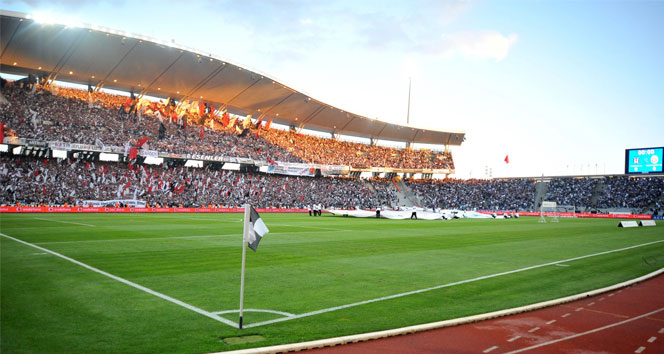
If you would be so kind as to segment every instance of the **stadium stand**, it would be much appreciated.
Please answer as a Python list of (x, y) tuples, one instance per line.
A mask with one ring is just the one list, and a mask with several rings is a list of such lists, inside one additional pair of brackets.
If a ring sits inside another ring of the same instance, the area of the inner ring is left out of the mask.
[(303, 208), (307, 205), (316, 204), (339, 208), (371, 208), (383, 204), (389, 205), (394, 195), (388, 181), (376, 180), (371, 182), (375, 190), (366, 187), (359, 179), (296, 177), (193, 168), (138, 165), (78, 160), (41, 159), (30, 157), (2, 157), (0, 167), (0, 198), (2, 204), (17, 205), (82, 205), (83, 200), (141, 199), (153, 206), (205, 206), (210, 205), (239, 206), (247, 202), (259, 207)]
[(186, 104), (187, 109), (171, 101), (158, 103), (99, 92), (91, 93), (81, 90), (54, 86), (49, 89), (21, 87), (9, 83), (3, 90), (3, 95), (11, 104), (2, 109), (3, 119), (16, 136), (47, 141), (54, 140), (95, 145), (97, 141), (109, 145), (132, 145), (142, 137), (152, 137), (149, 143), (150, 149), (173, 153), (213, 153), (268, 161), (301, 162), (335, 165), (348, 165), (359, 168), (372, 167), (384, 167), (417, 169), (450, 168), (454, 166), (451, 154), (434, 152), (430, 150), (401, 149), (323, 138), (275, 129), (257, 129), (256, 123), (247, 124), (225, 115), (214, 114), (214, 109), (202, 103)]
[[(25, 80), (17, 83), (3, 82), (2, 93), (6, 101), (0, 107), (4, 136), (87, 144), (123, 146), (127, 149), (143, 137), (149, 137), (150, 149), (172, 153), (205, 153), (271, 161), (348, 165), (361, 168), (374, 166), (423, 169), (454, 168), (452, 155), (428, 150), (400, 149), (323, 138), (277, 129), (266, 129), (255, 122), (245, 125), (223, 114), (214, 114), (214, 108), (200, 103), (177, 104), (170, 100), (155, 102), (118, 95), (54, 86), (44, 88)], [(396, 188), (391, 179), (380, 179), (291, 177), (253, 172), (230, 172), (211, 166), (201, 169), (168, 163), (164, 166), (146, 166), (139, 161), (114, 163), (72, 158), (61, 160), (12, 155), (7, 153), (2, 156), (0, 171), (0, 204), (49, 205), (79, 204), (84, 200), (107, 200), (135, 197), (154, 205), (180, 206), (215, 205), (234, 206), (249, 202), (265, 207), (303, 207), (310, 204), (321, 204), (329, 208), (374, 208), (378, 206), (398, 206)], [(534, 201), (536, 179), (518, 179), (470, 180), (404, 180), (422, 207), (471, 210), (537, 210)], [(551, 178), (544, 199), (581, 209), (600, 209), (623, 208), (657, 213), (662, 207), (663, 177), (632, 178), (620, 176), (587, 178)]]

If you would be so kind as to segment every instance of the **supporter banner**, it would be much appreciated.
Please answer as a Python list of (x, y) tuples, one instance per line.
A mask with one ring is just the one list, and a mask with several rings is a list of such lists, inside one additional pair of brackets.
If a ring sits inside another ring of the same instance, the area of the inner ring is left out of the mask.
[(139, 155), (146, 157), (158, 158), (159, 156), (159, 155), (158, 151), (154, 150), (148, 150), (143, 149), (139, 150)]
[[(648, 220), (652, 218), (652, 215), (648, 214), (606, 214), (584, 213), (560, 212), (555, 213), (553, 212), (544, 212), (544, 216), (551, 217), (553, 216), (564, 217), (597, 218), (620, 219), (641, 219)], [(512, 213), (514, 211), (478, 211), (484, 214), (489, 214), (496, 213), (497, 215), (508, 214)], [(520, 216), (539, 216), (542, 214), (539, 212), (524, 212), (521, 211), (517, 212)]]
[(5, 136), (3, 143), (7, 144), (16, 145), (25, 145), (25, 139), (17, 138), (19, 137), (9, 136)]
[[(15, 207), (0, 207), (0, 213), (239, 213), (244, 212), (244, 208), (166, 208), (144, 207)], [(259, 212), (266, 213), (304, 213), (309, 211), (307, 209), (287, 208), (282, 209), (276, 208), (266, 208), (262, 209), (255, 209)]]
[(78, 143), (71, 143), (63, 142), (53, 141), (48, 143), (48, 147), (52, 149), (64, 150), (69, 151), (73, 150), (92, 151), (102, 151), (101, 147), (93, 145), (82, 144)]
[(40, 147), (48, 147), (48, 143), (44, 141), (33, 139), (25, 139), (25, 144), (29, 146)]
[(86, 200), (79, 202), (85, 206), (94, 207), (98, 207), (113, 206), (117, 204), (122, 204), (126, 205), (130, 207), (146, 207), (146, 202), (141, 200), (129, 199), (122, 200), (107, 200), (103, 201), (95, 200)]
[(287, 175), (296, 176), (307, 176), (311, 177), (315, 176), (316, 168), (312, 166), (308, 166), (304, 168), (297, 166), (272, 165), (271, 165), (268, 168), (267, 172), (275, 174)]

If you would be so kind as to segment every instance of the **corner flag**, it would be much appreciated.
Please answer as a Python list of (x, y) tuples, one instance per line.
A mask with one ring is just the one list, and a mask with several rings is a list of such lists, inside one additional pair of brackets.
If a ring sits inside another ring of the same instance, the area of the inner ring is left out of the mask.
[(244, 207), (245, 211), (244, 220), (243, 243), (242, 252), (241, 281), (240, 292), (240, 306), (238, 328), (242, 329), (243, 327), (244, 288), (246, 253), (246, 249), (247, 245), (255, 252), (262, 237), (269, 232), (269, 231), (254, 208), (249, 204), (245, 204)]
[(254, 206), (250, 206), (249, 221), (246, 228), (244, 235), (244, 239), (248, 244), (249, 248), (256, 252), (259, 243), (263, 236), (269, 232), (268, 228), (266, 226), (256, 211), (253, 207)]
[(504, 160), (506, 164), (509, 164), (509, 157), (507, 154)]

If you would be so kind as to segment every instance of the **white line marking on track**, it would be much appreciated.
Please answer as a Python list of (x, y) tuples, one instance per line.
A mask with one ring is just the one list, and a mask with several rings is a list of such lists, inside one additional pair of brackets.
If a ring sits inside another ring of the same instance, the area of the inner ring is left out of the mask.
[(596, 303), (594, 302), (592, 302), (587, 305), (588, 306), (592, 306)]
[(535, 327), (531, 329), (527, 332), (532, 333), (540, 329), (540, 327)]
[(165, 300), (198, 313), (215, 320), (226, 324), (233, 327), (239, 327), (236, 323), (220, 317), (207, 311), (201, 309), (171, 297), (148, 288), (125, 279), (106, 272), (56, 252), (47, 249), (13, 237), (0, 233), (0, 236), (7, 238), (30, 247), (32, 247), (51, 254), (92, 271), (100, 274), (125, 284)]
[(664, 311), (664, 307), (663, 307), (656, 310), (622, 321), (611, 324), (584, 332), (572, 335), (554, 340), (523, 348), (505, 353), (503, 354), (511, 354), (523, 352), (553, 344), (575, 338), (594, 333), (610, 328), (625, 324), (639, 319), (644, 318), (659, 312)]
[(664, 328), (662, 328), (657, 332), (660, 334), (664, 334)]
[(647, 347), (641, 346), (635, 350), (635, 353), (639, 353), (643, 352), (646, 348)]
[(603, 297), (599, 299), (599, 301), (603, 301), (606, 299)]
[(657, 338), (658, 337), (653, 336), (651, 337), (647, 340), (649, 343), (653, 343)]
[(611, 297), (615, 295), (616, 294), (612, 293), (607, 296)]
[(579, 309), (578, 307), (575, 311), (577, 312), (580, 311), (584, 309), (585, 308), (581, 307)]
[(519, 335), (515, 336), (507, 340), (507, 342), (513, 342), (518, 339), (522, 337), (521, 336), (517, 336)]
[(421, 293), (444, 288), (477, 281), (520, 272), (539, 268), (552, 265), (556, 263), (565, 262), (598, 256), (636, 248), (664, 242), (664, 240), (660, 240), (642, 244), (582, 256), (527, 267), (509, 271), (487, 275), (469, 279), (417, 290), (361, 301), (329, 308), (317, 310), (297, 315), (289, 318), (281, 319), (275, 319), (251, 324), (243, 326), (245, 328), (250, 328), (284, 321), (294, 319), (306, 317), (334, 311), (381, 301), (402, 297)]
[(488, 353), (494, 350), (500, 348), (497, 346), (493, 346), (489, 348), (484, 350), (483, 353)]
[(566, 313), (561, 316), (563, 318), (570, 316), (570, 313)]
[(82, 223), (72, 222), (57, 220), (50, 219), (44, 218), (33, 217), (34, 219), (52, 222), (64, 223), (91, 227), (96, 227), (95, 225)]
[(550, 325), (556, 322), (558, 320), (553, 319), (555, 320), (551, 320), (545, 323), (548, 325)]

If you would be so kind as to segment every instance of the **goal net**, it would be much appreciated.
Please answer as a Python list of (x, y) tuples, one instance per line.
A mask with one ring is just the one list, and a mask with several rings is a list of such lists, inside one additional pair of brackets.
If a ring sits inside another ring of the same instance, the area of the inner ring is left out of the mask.
[(559, 222), (558, 218), (559, 214), (557, 210), (557, 203), (554, 201), (543, 201), (540, 208), (540, 216), (539, 223), (547, 223), (546, 217), (548, 217), (550, 222)]

